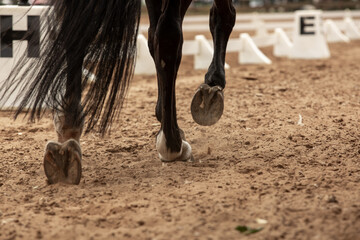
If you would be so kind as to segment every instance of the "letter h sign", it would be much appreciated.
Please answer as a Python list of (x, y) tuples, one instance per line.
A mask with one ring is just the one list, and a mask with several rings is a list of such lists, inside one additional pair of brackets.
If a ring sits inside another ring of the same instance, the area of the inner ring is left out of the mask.
[(27, 16), (28, 24), (27, 23), (28, 31), (16, 31), (12, 29), (13, 23), (13, 16), (9, 15), (0, 15), (0, 34), (1, 32), (0, 39), (0, 58), (13, 58), (13, 40), (26, 40), (28, 43), (27, 51), (28, 57), (33, 58), (39, 57), (40, 53), (40, 16)]

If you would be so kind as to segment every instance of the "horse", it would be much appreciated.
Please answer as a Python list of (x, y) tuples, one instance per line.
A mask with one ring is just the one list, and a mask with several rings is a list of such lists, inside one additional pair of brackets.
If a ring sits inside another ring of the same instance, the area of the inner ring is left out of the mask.
[[(141, 0), (52, 0), (51, 7), (46, 13), (46, 33), (42, 45), (42, 56), (25, 67), (28, 60), (23, 56), (0, 89), (0, 103), (8, 99), (15, 89), (20, 89), (17, 99), (21, 102), (15, 113), (15, 118), (22, 112), (26, 112), (31, 121), (42, 118), (45, 109), (52, 109), (54, 124), (57, 135), (57, 141), (51, 141), (47, 143), (43, 160), (44, 171), (49, 184), (61, 182), (71, 184), (79, 184), (82, 173), (82, 153), (80, 142), (81, 135), (96, 129), (103, 135), (108, 132), (114, 119), (118, 117), (131, 79), (133, 75), (136, 56), (136, 42), (141, 12)], [(156, 66), (158, 89), (158, 97), (155, 109), (156, 118), (161, 123), (156, 139), (156, 148), (161, 161), (166, 162), (193, 160), (192, 150), (177, 122), (175, 95), (175, 84), (182, 55), (183, 34), (182, 25), (185, 14), (193, 0), (145, 0), (150, 22), (148, 32), (148, 47)], [(224, 104), (225, 72), (224, 68), (227, 43), (235, 23), (236, 12), (231, 0), (214, 0), (210, 13), (210, 28), (214, 45), (214, 52), (212, 61), (205, 76), (204, 81), (195, 92), (191, 105), (191, 111), (194, 121), (201, 125), (208, 126), (215, 124), (223, 114)], [(89, 81), (91, 72), (97, 77), (93, 82)], [(84, 74), (83, 68), (88, 69), (88, 74)]]

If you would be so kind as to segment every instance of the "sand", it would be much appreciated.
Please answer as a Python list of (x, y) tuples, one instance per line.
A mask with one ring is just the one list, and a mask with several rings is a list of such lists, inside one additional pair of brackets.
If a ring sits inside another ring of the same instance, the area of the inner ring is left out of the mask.
[[(161, 163), (155, 148), (155, 138), (160, 126), (154, 115), (157, 93), (155, 76), (135, 76), (120, 118), (113, 127), (110, 135), (102, 138), (96, 133), (89, 133), (81, 138), (83, 153), (83, 176), (79, 185), (47, 184), (42, 165), (45, 143), (56, 138), (51, 115), (47, 113), (39, 122), (29, 123), (22, 116), (13, 122), (11, 112), (0, 112), (0, 239), (206, 239), (360, 239), (360, 143), (359, 139), (360, 77), (360, 41), (353, 41), (348, 44), (330, 44), (332, 58), (325, 60), (291, 60), (273, 57), (271, 48), (262, 49), (274, 62), (270, 65), (238, 65), (236, 54), (228, 54), (227, 61), (231, 67), (227, 72), (224, 115), (216, 125), (209, 127), (198, 126), (192, 119), (190, 112), (191, 99), (196, 89), (203, 82), (205, 71), (193, 70), (191, 57), (184, 57), (177, 81), (177, 99), (178, 121), (193, 149), (194, 162)], [(246, 235), (236, 230), (237, 225), (261, 230), (255, 234)]]

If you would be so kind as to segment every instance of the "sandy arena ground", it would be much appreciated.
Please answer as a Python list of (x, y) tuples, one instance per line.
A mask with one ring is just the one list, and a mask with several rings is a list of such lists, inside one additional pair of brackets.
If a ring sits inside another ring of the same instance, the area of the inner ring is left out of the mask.
[[(121, 118), (116, 123), (110, 135), (102, 139), (95, 133), (86, 134), (81, 140), (83, 151), (83, 177), (79, 186), (70, 186), (61, 184), (47, 185), (43, 169), (43, 150), (47, 141), (56, 138), (49, 113), (40, 122), (29, 123), (21, 118), (14, 122), (9, 112), (0, 112), (0, 239), (197, 239), (298, 239), (351, 240), (360, 239), (360, 135), (359, 124), (360, 94), (360, 41), (353, 41), (349, 44), (330, 44), (332, 58), (325, 60), (293, 60), (274, 58), (270, 47), (262, 50), (274, 61), (271, 65), (240, 65), (236, 63), (237, 54), (230, 54), (226, 59), (232, 68), (227, 71), (227, 85), (225, 93), (225, 111), (221, 120), (213, 127), (200, 127), (192, 121), (189, 108), (192, 96), (203, 79), (205, 72), (192, 70), (192, 57), (184, 57), (179, 73), (177, 88), (178, 121), (193, 149), (195, 162), (189, 163), (180, 162), (165, 164), (159, 161), (155, 148), (155, 136), (160, 127), (154, 115), (157, 92), (155, 76), (135, 76)], [(259, 232), (247, 235), (234, 229), (238, 226), (246, 226), (250, 228), (263, 228)], [(300, 113), (303, 123), (298, 125)]]

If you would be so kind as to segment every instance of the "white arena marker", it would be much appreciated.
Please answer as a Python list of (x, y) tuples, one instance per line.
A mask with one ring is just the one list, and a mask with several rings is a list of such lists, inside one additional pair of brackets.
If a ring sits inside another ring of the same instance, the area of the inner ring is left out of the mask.
[(351, 18), (352, 17), (351, 10), (347, 8), (347, 9), (344, 10), (345, 13), (344, 18)]
[[(198, 50), (197, 54), (195, 54), (194, 61), (194, 69), (208, 69), (211, 63), (213, 56), (214, 50), (210, 43), (209, 42), (205, 37), (204, 35), (198, 35), (194, 37), (197, 42), (199, 47)], [(228, 64), (226, 62), (225, 64), (225, 69), (229, 69), (230, 68)]]
[(290, 53), (289, 57), (295, 59), (318, 59), (329, 58), (330, 54), (328, 46), (324, 36), (321, 30), (321, 21), (322, 11), (318, 10), (300, 10), (295, 12), (295, 21), (293, 41), (293, 47)]
[(273, 52), (274, 56), (279, 57), (288, 57), (293, 46), (292, 42), (289, 39), (287, 35), (282, 28), (276, 28), (275, 31), (275, 41), (273, 49)]
[(328, 42), (333, 42), (331, 43), (338, 42), (345, 42), (347, 43), (351, 40), (346, 36), (345, 36), (335, 24), (332, 20), (329, 19), (325, 21), (324, 26), (324, 33)]
[(147, 43), (147, 39), (141, 34), (139, 34), (137, 40), (137, 58), (135, 68), (135, 74), (142, 74), (151, 75), (156, 74), (156, 68), (152, 57), (149, 51)]
[(268, 37), (269, 35), (268, 31), (267, 31), (264, 21), (260, 19), (259, 19), (255, 21), (254, 20), (255, 30), (255, 36), (258, 37)]
[(251, 38), (248, 33), (242, 33), (244, 34), (240, 34), (240, 46), (239, 59), (239, 63), (244, 64), (270, 64), (272, 63), (270, 59), (268, 58), (260, 51)]
[[(45, 36), (41, 31), (41, 17), (43, 10), (47, 9), (47, 7), (39, 6), (25, 7), (27, 6), (16, 6), (12, 5), (10, 6), (0, 6), (0, 30), (2, 37), (3, 44), (0, 44), (0, 83), (5, 81), (13, 68), (23, 54), (27, 54), (27, 58), (37, 59), (41, 54), (41, 39)], [(22, 91), (20, 87), (13, 87), (9, 92), (14, 91), (9, 97), (2, 107), (2, 109), (10, 109), (19, 106), (19, 101), (15, 102), (17, 94)], [(33, 30), (32, 39), (30, 42), (26, 40), (22, 42), (22, 39), (25, 35), (30, 33), (28, 27), (30, 26)], [(13, 34), (14, 31), (18, 34)], [(18, 73), (19, 75), (23, 72)]]
[(264, 21), (258, 17), (258, 15), (257, 13), (253, 15), (253, 20), (252, 24), (254, 25), (255, 29), (255, 35), (252, 39), (258, 48), (259, 47), (265, 47), (272, 46), (274, 43), (274, 35), (268, 32)]
[(359, 29), (354, 22), (351, 17), (345, 17), (344, 21), (345, 23), (345, 35), (350, 38), (349, 39), (353, 40), (357, 40), (360, 39), (360, 31)]
[(213, 54), (213, 49), (209, 42), (207, 40), (204, 35), (198, 35), (194, 37), (197, 42), (199, 47), (198, 49), (198, 53), (196, 55), (195, 53), (194, 62), (194, 69), (207, 69), (209, 66), (212, 60)]
[(275, 42), (275, 34), (269, 34), (268, 36), (264, 37), (262, 37), (254, 36), (252, 39), (257, 47), (266, 47), (273, 46)]

